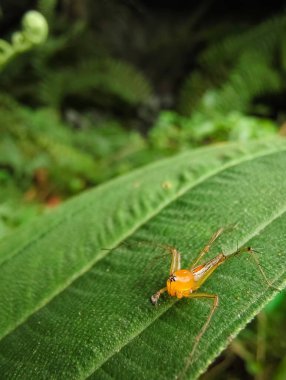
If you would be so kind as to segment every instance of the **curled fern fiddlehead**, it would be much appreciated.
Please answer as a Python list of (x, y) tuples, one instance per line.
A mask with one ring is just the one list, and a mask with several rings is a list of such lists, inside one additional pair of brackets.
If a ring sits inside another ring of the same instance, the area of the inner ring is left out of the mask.
[(48, 25), (46, 19), (39, 12), (35, 11), (29, 11), (23, 16), (22, 22), (23, 30), (14, 32), (11, 39), (11, 44), (4, 40), (0, 38), (0, 69), (4, 67), (7, 62), (13, 57), (18, 54), (26, 51), (32, 48), (33, 46), (41, 44), (47, 39), (48, 33)]

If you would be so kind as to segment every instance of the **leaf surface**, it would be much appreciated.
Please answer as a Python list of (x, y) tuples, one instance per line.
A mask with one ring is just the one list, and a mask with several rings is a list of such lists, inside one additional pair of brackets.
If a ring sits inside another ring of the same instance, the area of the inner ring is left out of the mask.
[[(220, 295), (220, 304), (208, 329), (199, 344), (192, 365), (188, 366), (188, 360), (195, 338), (206, 319), (211, 305), (210, 301), (184, 299), (180, 301), (164, 297), (157, 308), (149, 302), (150, 295), (165, 285), (169, 266), (152, 265), (152, 259), (159, 251), (152, 246), (132, 244), (137, 241), (146, 241), (171, 244), (177, 247), (183, 254), (183, 267), (187, 267), (214, 232), (220, 227), (238, 222), (238, 227), (231, 233), (223, 235), (208, 257), (212, 257), (222, 250), (227, 254), (234, 252), (237, 246), (250, 245), (261, 251), (259, 258), (269, 278), (277, 286), (284, 287), (286, 279), (284, 246), (286, 238), (284, 233), (286, 204), (285, 191), (286, 144), (282, 139), (244, 145), (230, 144), (200, 149), (161, 161), (114, 180), (67, 202), (57, 211), (25, 226), (0, 242), (0, 372), (5, 379), (83, 379), (89, 377), (93, 379), (173, 379), (183, 374), (187, 378), (197, 378), (227, 344), (275, 294), (274, 290), (267, 287), (255, 266), (247, 255), (228, 261), (217, 270), (202, 287), (202, 291)], [(127, 238), (130, 243), (108, 251)]]

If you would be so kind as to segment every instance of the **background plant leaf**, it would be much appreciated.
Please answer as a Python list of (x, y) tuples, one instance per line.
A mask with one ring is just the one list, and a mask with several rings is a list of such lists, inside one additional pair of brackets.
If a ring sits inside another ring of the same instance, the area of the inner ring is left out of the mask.
[[(154, 250), (145, 246), (122, 246), (112, 251), (103, 248), (112, 248), (128, 237), (133, 241), (142, 240), (173, 244), (183, 253), (183, 264), (187, 265), (215, 230), (221, 226), (238, 222), (240, 227), (221, 238), (220, 243), (213, 251), (213, 256), (222, 248), (228, 254), (234, 251), (237, 245), (251, 245), (261, 249), (260, 260), (270, 279), (281, 288), (285, 283), (284, 257), (285, 235), (284, 231), (286, 204), (285, 194), (286, 184), (284, 177), (286, 160), (286, 145), (283, 139), (242, 145), (229, 144), (198, 150), (156, 163), (114, 180), (67, 202), (57, 211), (23, 227), (0, 242), (0, 372), (4, 379), (85, 378), (103, 379), (112, 378), (143, 378), (154, 379), (174, 378), (184, 371), (195, 338), (208, 314), (210, 305), (203, 301), (163, 299), (157, 309), (150, 304), (149, 296), (164, 285), (167, 273), (164, 267), (143, 273), (154, 254)], [(204, 371), (214, 358), (276, 292), (266, 287), (254, 265), (245, 256), (229, 261), (216, 272), (203, 287), (203, 291), (220, 294), (220, 305), (209, 328), (199, 344), (194, 362), (186, 371), (187, 378), (195, 378)]]

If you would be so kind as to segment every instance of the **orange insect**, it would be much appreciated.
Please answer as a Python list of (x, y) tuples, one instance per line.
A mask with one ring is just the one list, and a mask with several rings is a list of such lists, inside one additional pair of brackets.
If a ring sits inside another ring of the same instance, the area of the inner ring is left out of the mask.
[(208, 253), (213, 243), (225, 230), (225, 228), (221, 228), (215, 232), (207, 244), (199, 254), (189, 269), (181, 269), (181, 256), (177, 249), (168, 245), (159, 245), (169, 252), (172, 256), (169, 276), (165, 287), (161, 289), (151, 296), (151, 302), (156, 305), (161, 295), (166, 292), (171, 296), (180, 299), (184, 297), (191, 298), (201, 298), (213, 300), (213, 305), (207, 319), (200, 332), (197, 336), (186, 366), (183, 372), (185, 372), (191, 363), (192, 357), (199, 342), (202, 336), (206, 330), (218, 305), (219, 298), (217, 294), (197, 293), (196, 292), (213, 272), (217, 269), (216, 268), (230, 258), (245, 252), (249, 253), (254, 259), (262, 275), (270, 287), (273, 287), (267, 278), (259, 263), (255, 253), (256, 251), (250, 247), (242, 247), (241, 249), (237, 249), (234, 253), (226, 256), (224, 253), (220, 253), (215, 257), (201, 265), (197, 265), (204, 255)]

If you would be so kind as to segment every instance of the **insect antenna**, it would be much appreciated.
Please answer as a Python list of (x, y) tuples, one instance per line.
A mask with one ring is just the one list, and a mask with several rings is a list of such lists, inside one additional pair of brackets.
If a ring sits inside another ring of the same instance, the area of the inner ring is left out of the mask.
[(145, 246), (153, 248), (159, 248), (165, 252), (155, 256), (150, 259), (148, 263), (145, 267), (142, 272), (142, 276), (140, 276), (136, 284), (137, 286), (141, 287), (143, 279), (146, 278), (148, 272), (152, 271), (153, 272), (157, 272), (157, 268), (160, 263), (165, 262), (166, 262), (166, 258), (169, 256), (171, 248), (168, 246), (160, 243), (141, 240), (136, 243), (134, 243), (138, 246)]
[(156, 271), (156, 268), (160, 262), (166, 262), (166, 259), (172, 252), (173, 247), (167, 244), (160, 243), (156, 242), (152, 242), (145, 240), (137, 240), (139, 241), (133, 240), (135, 241), (123, 241), (119, 243), (119, 244), (112, 248), (100, 248), (103, 250), (112, 251), (117, 249), (123, 246), (133, 249), (144, 246), (146, 247), (157, 248), (164, 252), (159, 255), (152, 257), (146, 265), (142, 272), (142, 275), (139, 276), (138, 281), (134, 285), (141, 288), (144, 277), (146, 278), (146, 274), (151, 271)]

